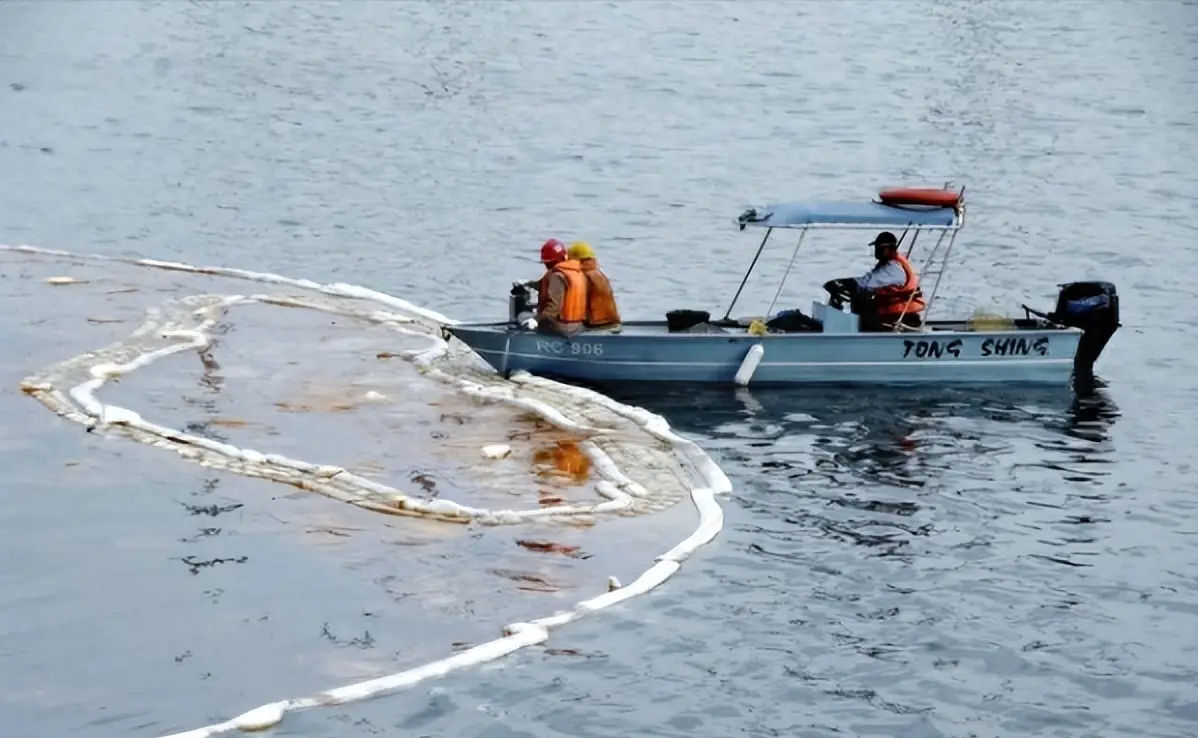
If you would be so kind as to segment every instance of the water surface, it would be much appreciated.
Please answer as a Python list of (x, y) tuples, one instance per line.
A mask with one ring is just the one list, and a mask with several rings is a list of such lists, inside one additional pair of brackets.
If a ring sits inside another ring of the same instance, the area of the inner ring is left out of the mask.
[[(1060, 281), (1110, 278), (1123, 296), (1123, 326), (1098, 366), (1108, 387), (1083, 403), (1062, 392), (896, 394), (840, 391), (713, 393), (638, 398), (703, 443), (734, 479), (724, 533), (658, 593), (555, 633), (549, 646), (378, 701), (289, 717), (280, 732), (295, 735), (1187, 736), (1198, 732), (1195, 521), (1192, 484), (1195, 385), (1186, 369), (1198, 346), (1190, 305), (1198, 180), (1198, 5), (1180, 2), (611, 3), (19, 2), (1, 2), (0, 241), (209, 263), (366, 284), (458, 317), (499, 318), (510, 281), (536, 275), (535, 248), (548, 236), (592, 242), (627, 314), (647, 318), (681, 307), (722, 310), (756, 244), (731, 223), (744, 206), (801, 197), (869, 197), (880, 185), (951, 180), (966, 186), (972, 211), (937, 301), (944, 315), (1051, 305)], [(17, 381), (36, 368), (115, 339), (137, 324), (87, 324), (107, 303), (73, 304), (5, 256), (4, 368), (3, 612), (0, 717), (13, 735), (151, 736), (227, 717), (262, 702), (407, 667), (556, 608), (554, 593), (520, 591), (491, 570), (523, 568), (513, 531), (430, 532), (266, 484), (196, 469), (158, 450), (88, 435), (16, 392)], [(323, 333), (343, 349), (309, 368), (288, 368), (285, 357), (310, 348), (277, 312), (239, 316), (251, 340), (228, 339), (230, 374), (215, 414), (185, 402), (206, 396), (197, 362), (181, 357), (112, 390), (184, 422), (234, 416), (259, 425), (215, 430), (290, 444), (296, 453), (378, 454), (388, 411), (406, 448), (420, 412), (412, 401), (331, 433), (271, 405), (322, 387), (400, 380), (360, 358), (379, 345), (354, 330)], [(573, 602), (612, 574), (630, 578), (691, 529), (695, 514), (683, 504), (661, 517), (603, 522), (576, 535), (596, 557), (559, 562)], [(804, 309), (826, 279), (866, 268), (868, 233), (808, 244), (782, 298)], [(478, 489), (467, 469), (421, 443), (396, 466), (437, 468), (456, 494)], [(791, 250), (765, 255), (743, 309), (767, 305)], [(160, 274), (130, 311), (197, 286)], [(299, 532), (320, 525), (360, 528), (350, 536)], [(193, 570), (185, 560), (236, 560)]]

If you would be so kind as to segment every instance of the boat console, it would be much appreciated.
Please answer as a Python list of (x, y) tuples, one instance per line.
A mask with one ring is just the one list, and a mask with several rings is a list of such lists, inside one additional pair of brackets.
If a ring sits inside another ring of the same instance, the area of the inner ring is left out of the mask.
[(859, 317), (855, 313), (842, 311), (827, 304), (813, 300), (812, 309), (813, 318), (821, 324), (823, 333), (859, 333)]

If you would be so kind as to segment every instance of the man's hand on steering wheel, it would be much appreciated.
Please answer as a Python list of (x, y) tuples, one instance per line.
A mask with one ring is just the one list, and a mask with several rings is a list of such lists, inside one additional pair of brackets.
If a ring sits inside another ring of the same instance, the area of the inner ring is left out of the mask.
[(829, 305), (839, 310), (847, 302), (851, 302), (857, 291), (855, 281), (850, 278), (830, 280), (823, 285), (824, 289), (830, 294)]
[(848, 298), (855, 292), (855, 282), (851, 279), (835, 279), (827, 282), (823, 285), (825, 290), (831, 294)]

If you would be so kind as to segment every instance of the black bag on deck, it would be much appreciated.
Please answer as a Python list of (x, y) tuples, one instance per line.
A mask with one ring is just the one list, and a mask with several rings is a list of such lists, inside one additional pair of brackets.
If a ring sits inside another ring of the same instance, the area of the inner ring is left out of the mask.
[(766, 328), (771, 331), (790, 332), (822, 332), (823, 328), (822, 324), (813, 318), (804, 314), (801, 310), (794, 309), (781, 311), (765, 323)]
[(697, 325), (710, 321), (710, 313), (706, 311), (688, 310), (675, 310), (667, 312), (666, 316), (668, 332), (683, 332)]

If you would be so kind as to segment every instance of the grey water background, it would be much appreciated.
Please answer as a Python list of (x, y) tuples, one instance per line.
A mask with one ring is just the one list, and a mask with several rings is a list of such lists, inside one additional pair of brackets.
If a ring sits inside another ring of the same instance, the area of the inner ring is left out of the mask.
[[(967, 186), (971, 212), (937, 309), (959, 313), (1051, 305), (1059, 281), (1105, 277), (1121, 289), (1124, 325), (1098, 366), (1109, 387), (1083, 402), (1057, 391), (903, 393), (823, 391), (635, 396), (705, 445), (735, 482), (721, 536), (657, 593), (554, 633), (550, 645), (578, 656), (533, 650), (372, 702), (288, 716), (277, 735), (684, 736), (1189, 736), (1198, 734), (1198, 547), (1193, 496), (1195, 226), (1198, 197), (1198, 5), (1192, 2), (443, 2), (5, 2), (0, 14), (0, 242), (218, 264), (369, 285), (458, 317), (501, 317), (510, 281), (536, 273), (535, 250), (543, 238), (586, 239), (597, 248), (627, 315), (654, 317), (676, 307), (723, 309), (757, 243), (730, 222), (745, 205), (808, 197), (868, 198), (883, 184), (953, 180)], [(397, 670), (446, 653), (449, 641), (492, 638), (501, 624), (555, 609), (534, 599), (494, 600), (461, 552), (425, 556), (363, 536), (335, 554), (257, 532), (252, 517), (286, 505), (270, 485), (196, 471), (151, 449), (94, 440), (16, 392), (20, 376), (88, 345), (31, 327), (53, 306), (31, 299), (6, 301), (3, 481), (0, 494), (0, 727), (4, 736), (151, 736), (223, 719), (260, 703), (348, 681), (318, 670), (314, 660), (335, 649), (369, 661), (354, 678)], [(812, 242), (783, 298), (805, 308), (823, 281), (867, 266), (866, 237)], [(66, 486), (48, 468), (102, 453), (121, 474)], [(756, 310), (766, 305), (790, 251), (777, 248), (750, 285)], [(694, 514), (685, 503), (655, 523), (662, 548), (689, 533)], [(443, 577), (439, 603), (399, 595), (407, 580)], [(241, 558), (191, 574), (177, 558)], [(590, 532), (616, 543), (630, 524), (615, 521)], [(494, 558), (487, 532), (458, 541)]]

